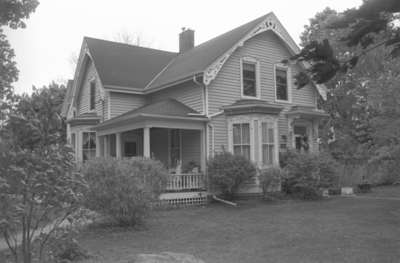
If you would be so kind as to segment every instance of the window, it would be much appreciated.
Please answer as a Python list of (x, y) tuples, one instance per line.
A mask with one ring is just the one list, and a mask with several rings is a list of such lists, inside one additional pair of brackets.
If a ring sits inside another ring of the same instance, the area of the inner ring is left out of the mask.
[(95, 81), (91, 81), (90, 84), (90, 95), (89, 93), (90, 99), (89, 106), (90, 108), (88, 109), (93, 110), (95, 109), (95, 105), (96, 101), (95, 102), (96, 94), (96, 86)]
[(288, 84), (287, 69), (283, 68), (276, 67), (275, 72), (276, 98), (277, 100), (288, 101), (289, 99), (288, 88)]
[(234, 154), (242, 155), (249, 160), (250, 160), (250, 127), (249, 123), (241, 123), (239, 124), (233, 124), (233, 150)]
[(296, 150), (301, 151), (308, 152), (309, 148), (308, 137), (307, 132), (307, 128), (304, 126), (300, 126), (296, 125), (295, 127), (294, 125), (294, 132), (295, 148)]
[(170, 161), (171, 167), (176, 167), (181, 160), (181, 134), (179, 129), (174, 129), (170, 130)]
[(242, 95), (245, 96), (253, 97), (257, 97), (257, 87), (256, 72), (257, 66), (256, 62), (252, 62), (242, 61)]
[(82, 135), (82, 145), (83, 161), (93, 159), (96, 155), (96, 133), (94, 132), (83, 132)]
[(261, 127), (262, 141), (262, 164), (265, 165), (273, 165), (275, 157), (275, 152), (274, 147), (275, 149), (274, 142), (274, 129), (273, 125), (269, 124), (270, 123), (263, 122)]
[(129, 157), (137, 156), (137, 143), (134, 141), (128, 141), (124, 143), (124, 156)]

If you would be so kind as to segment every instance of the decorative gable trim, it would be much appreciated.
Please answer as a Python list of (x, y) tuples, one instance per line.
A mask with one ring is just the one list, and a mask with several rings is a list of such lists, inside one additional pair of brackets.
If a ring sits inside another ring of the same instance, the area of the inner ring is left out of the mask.
[(292, 53), (294, 54), (300, 51), (294, 41), (287, 32), (277, 18), (273, 13), (269, 13), (266, 19), (257, 26), (252, 30), (229, 50), (209, 66), (204, 72), (204, 76), (203, 81), (205, 85), (210, 85), (211, 81), (215, 79), (223, 65), (234, 52), (237, 48), (243, 46), (246, 41), (255, 36), (259, 34), (270, 30), (280, 37), (287, 46)]

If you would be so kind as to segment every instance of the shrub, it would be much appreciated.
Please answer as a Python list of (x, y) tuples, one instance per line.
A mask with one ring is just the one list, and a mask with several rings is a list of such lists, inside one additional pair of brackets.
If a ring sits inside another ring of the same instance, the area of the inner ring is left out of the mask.
[(63, 263), (68, 262), (73, 262), (88, 259), (90, 256), (88, 252), (80, 246), (78, 242), (75, 237), (76, 237), (77, 233), (71, 229), (65, 228), (59, 228), (54, 231), (54, 235), (50, 238), (49, 243), (48, 253), (49, 262)]
[(256, 167), (248, 160), (244, 157), (240, 155), (234, 155), (228, 152), (223, 152), (214, 156), (214, 158), (210, 159), (208, 163), (208, 172), (211, 186), (216, 188), (221, 191), (225, 198), (232, 199), (233, 195), (239, 188), (243, 183), (255, 177), (256, 173)]
[(281, 190), (281, 182), (282, 178), (285, 178), (285, 171), (277, 167), (272, 167), (270, 168), (260, 170), (259, 175), (260, 183), (262, 187), (264, 196), (269, 192), (276, 192)]
[(120, 226), (132, 226), (142, 223), (153, 202), (157, 200), (165, 186), (168, 174), (161, 162), (150, 159), (139, 158), (121, 159), (105, 159), (99, 158), (86, 162), (82, 170), (89, 184), (89, 191), (85, 194), (86, 200), (86, 206), (91, 209), (114, 220)]
[(321, 188), (326, 188), (331, 187), (337, 184), (338, 179), (336, 171), (336, 162), (328, 155), (323, 153), (319, 154), (310, 154), (293, 152), (289, 152), (288, 155), (285, 168), (287, 172), (282, 185), (282, 190), (287, 193), (303, 199), (317, 199), (321, 194), (319, 190)]

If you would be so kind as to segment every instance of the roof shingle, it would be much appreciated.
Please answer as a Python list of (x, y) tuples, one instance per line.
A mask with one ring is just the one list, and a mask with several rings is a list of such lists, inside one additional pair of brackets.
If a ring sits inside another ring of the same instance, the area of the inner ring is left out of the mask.
[(103, 40), (87, 37), (83, 40), (86, 42), (101, 80), (104, 86), (110, 85), (111, 86), (127, 87), (139, 89), (143, 89), (171, 60), (172, 58), (176, 57), (176, 53), (126, 44)]

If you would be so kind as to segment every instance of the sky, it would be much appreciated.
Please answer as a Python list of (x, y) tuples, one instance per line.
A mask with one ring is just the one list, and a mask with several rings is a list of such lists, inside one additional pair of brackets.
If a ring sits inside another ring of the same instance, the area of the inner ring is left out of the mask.
[(342, 11), (348, 8), (359, 6), (363, 0), (305, 0), (301, 1), (291, 0), (248, 0), (244, 1), (206, 0), (197, 1), (181, 0), (156, 1), (152, 0), (114, 0), (110, 1), (98, 0), (40, 0), (40, 5), (27, 21), (27, 29), (5, 30), (16, 55), (17, 66), (20, 72), (19, 79), (14, 85), (16, 93), (31, 93), (33, 85), (37, 87), (47, 85), (53, 81), (63, 83), (72, 78), (75, 70), (73, 58), (77, 56), (84, 36), (113, 40), (118, 40), (118, 35), (128, 35), (140, 39), (141, 45), (169, 51), (178, 51), (178, 35), (183, 27), (195, 29), (195, 45), (199, 44), (241, 25), (273, 11), (295, 41), (299, 44), (299, 37), (305, 26), (314, 15), (328, 6), (338, 11)]

